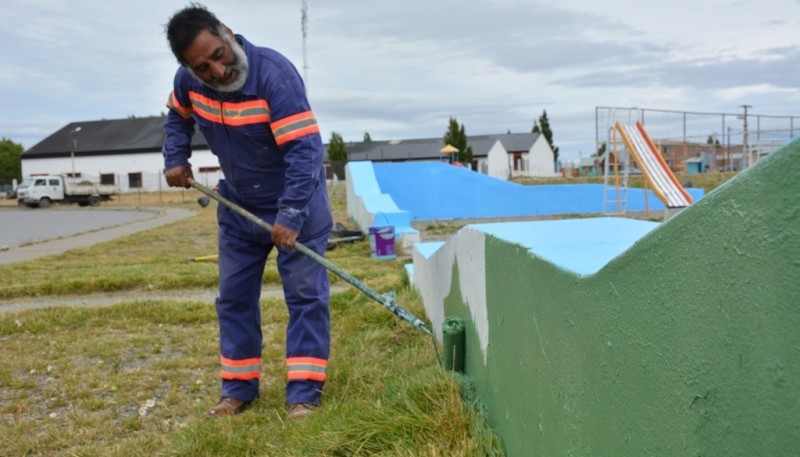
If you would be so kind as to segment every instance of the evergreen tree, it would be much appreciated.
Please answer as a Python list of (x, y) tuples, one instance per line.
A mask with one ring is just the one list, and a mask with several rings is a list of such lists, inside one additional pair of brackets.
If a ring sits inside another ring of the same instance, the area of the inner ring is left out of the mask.
[(19, 182), (22, 178), (21, 161), (21, 155), (24, 150), (23, 146), (14, 142), (9, 139), (3, 138), (0, 141), (0, 183), (5, 184), (9, 184), (16, 178)]
[(443, 139), (445, 145), (449, 144), (458, 149), (458, 161), (470, 167), (473, 159), (473, 152), (471, 147), (467, 143), (467, 138), (463, 124), (459, 126), (458, 121), (452, 117), (449, 120), (448, 130)]
[(554, 156), (554, 162), (558, 162), (559, 152), (559, 148), (553, 145), (553, 136), (552, 131), (550, 127), (549, 122), (546, 111), (544, 109), (542, 114), (539, 118), (537, 123), (536, 121), (532, 130), (532, 133), (540, 133), (544, 136), (551, 148), (553, 152)]
[(341, 135), (333, 131), (327, 150), (329, 159), (332, 168), (337, 177), (341, 180), (345, 180), (345, 169), (348, 159), (348, 154), (345, 143)]
[(596, 157), (600, 158), (601, 157), (605, 154), (607, 146), (605, 142), (604, 141), (593, 156)]
[(363, 141), (364, 143), (368, 143), (372, 142), (371, 136), (370, 136), (369, 132), (365, 132), (363, 137)]

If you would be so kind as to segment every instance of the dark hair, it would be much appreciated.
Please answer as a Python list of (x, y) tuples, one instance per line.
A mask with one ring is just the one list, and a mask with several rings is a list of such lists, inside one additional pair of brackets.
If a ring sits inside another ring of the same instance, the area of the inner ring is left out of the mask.
[(221, 27), (221, 23), (214, 14), (207, 10), (205, 6), (192, 2), (189, 6), (179, 11), (173, 15), (166, 27), (166, 33), (172, 52), (180, 64), (185, 64), (183, 54), (203, 30), (207, 30), (216, 36), (219, 36), (219, 31)]

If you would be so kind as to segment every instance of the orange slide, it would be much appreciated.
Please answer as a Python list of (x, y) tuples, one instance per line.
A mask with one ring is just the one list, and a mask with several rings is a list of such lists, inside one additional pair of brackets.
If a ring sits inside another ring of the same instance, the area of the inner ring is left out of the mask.
[(622, 137), (628, 150), (641, 170), (654, 192), (667, 208), (672, 208), (686, 207), (692, 204), (693, 200), (691, 196), (678, 181), (644, 128), (638, 120), (635, 126), (616, 123), (615, 127)]

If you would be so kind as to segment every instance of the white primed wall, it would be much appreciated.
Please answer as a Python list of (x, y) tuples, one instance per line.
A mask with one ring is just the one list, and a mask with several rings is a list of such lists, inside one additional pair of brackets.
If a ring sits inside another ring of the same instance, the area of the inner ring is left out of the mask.
[(500, 141), (496, 141), (487, 154), (487, 163), (488, 167), (487, 174), (490, 176), (498, 179), (507, 180), (510, 176), (507, 158), (508, 154)]
[(527, 156), (529, 168), (529, 176), (544, 177), (556, 176), (554, 160), (554, 154), (549, 145), (544, 135), (539, 135), (533, 145)]

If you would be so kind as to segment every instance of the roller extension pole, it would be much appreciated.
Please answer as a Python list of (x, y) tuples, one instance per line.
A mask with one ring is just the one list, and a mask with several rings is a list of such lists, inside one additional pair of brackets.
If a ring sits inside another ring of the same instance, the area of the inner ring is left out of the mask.
[[(421, 320), (395, 302), (395, 293), (391, 292), (382, 295), (367, 286), (357, 279), (307, 247), (296, 241), (294, 248), (323, 266), (374, 300), (399, 317), (427, 334), (433, 335)], [(271, 225), (265, 221), (210, 189), (192, 180), (191, 186), (211, 198), (271, 233), (273, 229)]]

